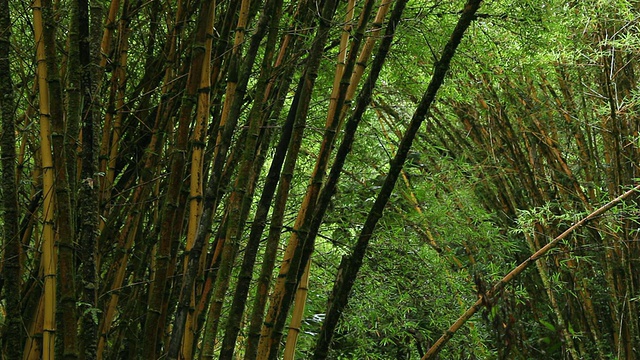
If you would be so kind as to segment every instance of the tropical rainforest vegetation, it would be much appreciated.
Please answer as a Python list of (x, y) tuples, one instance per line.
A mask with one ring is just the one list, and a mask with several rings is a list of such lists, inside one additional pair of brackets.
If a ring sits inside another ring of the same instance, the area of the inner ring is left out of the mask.
[(640, 3), (636, 1), (481, 0), (453, 1), (429, 0), (50, 0), (0, 1), (0, 149), (1, 233), (0, 319), (3, 359), (479, 359), (640, 359), (640, 198), (640, 90), (637, 79), (640, 50)]

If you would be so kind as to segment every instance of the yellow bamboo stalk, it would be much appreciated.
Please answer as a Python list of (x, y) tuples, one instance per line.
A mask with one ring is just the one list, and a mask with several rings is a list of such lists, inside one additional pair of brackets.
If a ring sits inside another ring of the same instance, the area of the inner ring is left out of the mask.
[[(210, 107), (211, 67), (211, 62), (213, 42), (213, 27), (215, 16), (216, 0), (211, 0), (210, 11), (208, 16), (207, 31), (202, 69), (200, 76), (200, 80), (196, 118), (196, 126), (193, 134), (190, 185), (189, 214), (186, 249), (187, 253), (193, 248), (203, 211), (203, 184), (204, 150), (206, 134), (208, 124)], [(185, 323), (185, 330), (182, 341), (180, 359), (188, 360), (192, 359), (194, 337), (196, 331), (194, 321), (196, 316), (193, 311), (188, 311)], [(192, 308), (195, 309), (195, 296), (194, 289), (188, 289)], [(183, 273), (186, 273), (188, 262), (185, 258)]]
[[(375, 43), (379, 39), (375, 35), (380, 32), (383, 22), (392, 2), (391, 0), (383, 0), (378, 10), (373, 24), (372, 35), (368, 37), (363, 48), (358, 57), (357, 63), (351, 76), (350, 83), (345, 96), (345, 101), (343, 106), (340, 110), (339, 124), (338, 128), (340, 127), (350, 103), (355, 95), (358, 84), (362, 78), (367, 63), (372, 53)], [(334, 85), (331, 96), (327, 119), (326, 127), (331, 126), (337, 110), (336, 105), (340, 83), (344, 70), (347, 44), (352, 27), (351, 23), (354, 15), (355, 0), (351, 0), (347, 7), (347, 13), (343, 30), (341, 41), (337, 67), (334, 79)], [(291, 329), (299, 328), (300, 324), (295, 324), (293, 317), (292, 319), (285, 349), (285, 358), (290, 355), (292, 360), (295, 350), (295, 346), (299, 331), (292, 331)], [(293, 312), (304, 313), (305, 301), (298, 301), (298, 298), (305, 299), (308, 291), (306, 284), (304, 288), (300, 287), (297, 289), (295, 305)], [(302, 277), (309, 277), (310, 264), (307, 263)], [(293, 348), (290, 348), (289, 341), (293, 342)], [(303, 204), (304, 207), (309, 204)], [(290, 249), (294, 250), (295, 246)]]
[[(326, 121), (326, 128), (330, 127), (335, 118), (340, 87), (340, 83), (344, 72), (346, 59), (348, 42), (352, 28), (352, 21), (354, 17), (355, 9), (355, 0), (349, 0), (346, 11), (345, 20), (345, 24), (342, 30), (336, 68)], [(297, 233), (293, 232), (289, 240), (281, 266), (280, 274), (288, 274), (291, 260), (293, 258), (295, 250), (298, 246), (299, 240)], [(298, 229), (302, 225), (309, 207), (315, 203), (315, 198), (312, 194), (311, 189), (308, 189), (297, 218), (295, 228)], [(295, 353), (295, 345), (297, 341), (298, 332), (292, 332), (290, 331), (287, 337), (287, 343), (285, 349), (289, 351), (291, 359)], [(306, 297), (306, 285), (304, 291), (299, 287), (297, 291), (294, 312), (304, 313), (304, 301), (300, 302), (296, 300), (299, 297)], [(277, 290), (283, 288), (286, 277), (279, 277), (276, 286)], [(290, 329), (299, 328), (300, 324), (294, 324), (295, 319), (291, 319)], [(308, 277), (309, 264), (306, 264), (304, 276)], [(318, 170), (317, 164), (311, 179), (313, 179)], [(288, 344), (291, 340), (293, 348)], [(266, 351), (265, 346), (262, 351)]]
[(359, 82), (361, 81), (367, 63), (371, 56), (376, 42), (379, 38), (379, 34), (381, 30), (385, 18), (394, 0), (382, 0), (375, 17), (369, 37), (367, 39), (359, 56), (351, 78), (349, 87), (347, 91), (345, 105), (341, 114), (341, 119), (343, 119), (349, 103), (354, 98)]
[[(237, 78), (227, 80), (227, 84), (225, 94), (225, 99), (220, 119), (218, 135), (217, 134), (216, 145), (214, 151), (214, 160), (218, 155), (218, 151), (225, 125), (228, 119), (235, 96), (237, 85)], [(234, 44), (232, 50), (232, 57), (237, 57), (243, 43), (246, 33), (246, 29), (250, 7), (251, 0), (242, 0), (241, 5), (240, 12), (235, 33)]]
[(352, 28), (352, 21), (354, 16), (355, 6), (355, 0), (349, 0), (347, 7), (347, 12), (345, 16), (345, 24), (343, 28), (340, 41), (339, 50), (336, 68), (334, 75), (333, 89), (332, 90), (326, 122), (327, 128), (333, 120), (336, 109), (340, 89), (340, 82), (342, 78), (346, 64), (345, 64), (348, 42)]
[[(100, 66), (103, 70), (105, 68), (108, 60), (107, 55), (109, 52), (113, 35), (113, 30), (115, 26), (116, 17), (120, 4), (120, 0), (112, 0), (109, 8), (109, 12), (105, 21), (105, 28), (103, 34), (101, 45), (101, 55)], [(110, 145), (113, 141), (110, 144), (111, 122), (113, 114), (109, 112), (106, 112), (100, 150), (100, 160), (99, 171), (105, 174), (107, 173), (108, 159), (106, 158), (110, 151)], [(102, 203), (106, 198), (108, 180), (102, 177), (100, 187), (100, 196), (99, 203)], [(102, 230), (104, 226), (104, 221), (100, 220), (100, 230)], [(111, 80), (114, 81), (118, 77), (115, 71)]]
[(33, 318), (29, 327), (29, 337), (26, 339), (23, 354), (23, 360), (37, 360), (41, 359), (41, 355), (42, 349), (38, 341), (39, 337), (38, 335), (42, 333), (42, 327), (44, 319), (44, 300), (41, 296), (36, 308), (36, 312)]
[[(220, 277), (215, 282), (211, 303), (209, 307), (207, 320), (204, 331), (204, 343), (201, 358), (205, 359), (212, 358), (214, 342), (216, 335), (216, 329), (219, 319), (219, 315), (211, 315), (218, 313), (220, 308), (218, 305), (220, 298), (225, 295), (215, 294), (219, 287)], [(228, 77), (225, 95), (225, 99), (220, 119), (213, 159), (218, 158), (220, 146), (223, 142), (222, 138), (225, 126), (228, 120), (234, 100), (238, 83), (238, 71), (231, 70), (231, 73), (235, 75)], [(231, 59), (232, 66), (239, 66), (241, 48), (245, 38), (247, 26), (252, 0), (242, 0), (235, 32), (234, 43), (232, 49)], [(193, 246), (194, 237), (192, 242), (187, 241), (187, 246)], [(218, 272), (218, 277), (222, 276)], [(229, 246), (225, 243), (224, 247)], [(235, 61), (239, 62), (234, 64)]]
[[(190, 185), (189, 214), (186, 251), (190, 251), (195, 241), (200, 218), (202, 214), (203, 196), (203, 153), (209, 114), (210, 104), (210, 92), (205, 90), (210, 89), (211, 81), (211, 56), (213, 33), (212, 35), (212, 26), (208, 30), (208, 34), (205, 46), (205, 51), (200, 81), (195, 129), (193, 133), (192, 142), (192, 150)], [(210, 20), (212, 25), (214, 15), (215, 3), (211, 7), (211, 15)]]
[(308, 260), (303, 276), (297, 290), (295, 300), (295, 304), (289, 328), (283, 359), (286, 360), (293, 360), (295, 356), (295, 352), (298, 336), (300, 332), (302, 319), (304, 314), (306, 300), (308, 293), (309, 279), (311, 260)]
[(442, 348), (467, 321), (487, 302), (484, 299), (491, 299), (500, 293), (508, 283), (520, 274), (532, 264), (545, 256), (549, 251), (555, 247), (563, 240), (577, 229), (586, 225), (619, 204), (619, 203), (640, 191), (640, 184), (636, 186), (602, 206), (572, 225), (566, 230), (538, 250), (533, 254), (518, 265), (507, 274), (489, 290), (484, 298), (480, 298), (459, 317), (430, 348), (420, 360), (427, 360), (435, 358)]
[(116, 19), (117, 12), (120, 5), (120, 0), (112, 0), (109, 8), (109, 12), (105, 21), (105, 26), (101, 43), (101, 56), (100, 67), (105, 68), (108, 60), (107, 55), (110, 47), (113, 34), (113, 30)]
[(44, 285), (44, 290), (43, 294), (44, 300), (43, 337), (42, 354), (42, 360), (54, 360), (55, 334), (56, 281), (56, 264), (54, 230), (54, 172), (51, 145), (50, 113), (45, 50), (43, 38), (43, 28), (42, 5), (40, 0), (35, 0), (32, 6), (34, 19), (34, 31), (35, 35), (39, 93), (41, 156), (43, 179), (43, 231), (42, 254)]

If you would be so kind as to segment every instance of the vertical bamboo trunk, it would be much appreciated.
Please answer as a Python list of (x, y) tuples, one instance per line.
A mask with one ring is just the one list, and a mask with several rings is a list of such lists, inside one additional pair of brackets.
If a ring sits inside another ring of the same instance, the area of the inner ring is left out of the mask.
[(51, 134), (49, 99), (49, 93), (47, 79), (47, 71), (44, 40), (43, 35), (43, 3), (39, 0), (33, 2), (34, 28), (37, 52), (39, 95), (41, 163), (43, 178), (43, 239), (42, 243), (43, 285), (43, 325), (42, 360), (54, 360), (56, 291), (56, 259), (54, 239), (54, 172), (51, 142), (50, 138)]
[(56, 39), (57, 27), (55, 23), (53, 11), (50, 4), (43, 2), (43, 12), (45, 52), (47, 67), (47, 78), (49, 93), (49, 103), (51, 134), (55, 173), (54, 178), (56, 209), (56, 237), (59, 247), (59, 278), (63, 281), (57, 282), (60, 298), (60, 305), (56, 310), (62, 315), (56, 317), (58, 326), (55, 330), (61, 334), (56, 349), (56, 357), (73, 359), (77, 358), (77, 345), (75, 280), (74, 248), (75, 240), (75, 233), (73, 228), (74, 218), (71, 207), (71, 200), (67, 169), (65, 148), (67, 135), (63, 112), (62, 83), (60, 76), (56, 46)]
[(98, 305), (97, 301), (98, 277), (96, 266), (97, 236), (99, 220), (98, 213), (98, 195), (99, 181), (97, 177), (99, 144), (97, 140), (98, 129), (96, 125), (98, 116), (96, 97), (97, 79), (94, 72), (96, 52), (92, 50), (90, 41), (94, 40), (90, 31), (90, 24), (94, 33), (97, 29), (95, 27), (100, 14), (92, 2), (90, 14), (90, 0), (78, 0), (79, 52), (82, 76), (81, 81), (81, 92), (83, 96), (82, 137), (82, 156), (80, 192), (78, 200), (79, 206), (78, 211), (82, 215), (79, 240), (81, 265), (82, 293), (82, 301), (87, 307), (83, 309), (81, 321), (81, 342), (82, 358), (87, 359), (93, 359), (97, 358), (98, 325), (94, 318)]
[[(68, 133), (68, 129), (76, 127), (78, 117), (74, 117), (80, 109), (77, 93), (70, 92), (67, 114), (63, 115), (63, 92), (61, 79), (52, 75), (59, 73), (55, 47), (45, 46), (49, 80), (50, 104), (52, 135), (52, 143), (55, 162), (55, 181), (57, 208), (57, 216), (56, 223), (59, 248), (58, 287), (59, 291), (58, 324), (57, 332), (60, 334), (56, 357), (67, 359), (78, 359), (77, 326), (76, 265), (75, 261), (76, 251), (75, 212), (73, 206), (73, 194), (71, 184), (75, 179), (75, 156), (70, 157), (68, 151), (75, 152), (69, 139), (76, 135)], [(45, 20), (45, 38), (47, 43), (55, 44), (56, 26), (46, 24), (49, 20)], [(73, 37), (77, 38), (77, 28), (70, 32), (69, 41), (70, 54), (77, 50), (77, 43), (72, 43)], [(72, 68), (69, 75), (70, 82), (77, 79), (76, 69)], [(75, 65), (78, 59), (69, 59), (68, 64)], [(76, 6), (72, 6), (72, 12), (77, 15)]]
[(195, 330), (193, 326), (193, 312), (195, 297), (193, 283), (187, 273), (196, 270), (188, 267), (190, 260), (194, 255), (192, 252), (200, 219), (202, 215), (202, 207), (203, 195), (202, 191), (203, 177), (203, 153), (205, 142), (206, 129), (209, 117), (211, 80), (211, 54), (213, 43), (213, 26), (215, 19), (215, 13), (216, 1), (211, 1), (201, 9), (206, 28), (205, 37), (196, 39), (196, 41), (201, 41), (204, 46), (204, 57), (199, 86), (196, 125), (192, 138), (192, 143), (189, 212), (187, 239), (183, 271), (184, 277), (180, 295), (179, 306), (172, 331), (172, 336), (167, 355), (169, 359), (191, 359), (193, 351), (192, 347)]
[(4, 285), (1, 291), (5, 300), (6, 315), (0, 348), (0, 354), (12, 359), (20, 359), (23, 341), (26, 337), (23, 328), (21, 310), (22, 249), (19, 228), (18, 190), (16, 180), (16, 134), (13, 85), (10, 63), (11, 53), (11, 22), (8, 0), (0, 0), (0, 7), (0, 36), (0, 78), (4, 80), (0, 84), (0, 93), (4, 96), (0, 96), (0, 165), (1, 173), (0, 184), (3, 196), (2, 204), (3, 214), (3, 236), (2, 247), (4, 251), (2, 264), (0, 268), (4, 279)]
[[(62, 336), (58, 337), (56, 343), (62, 346), (56, 346), (56, 356), (74, 359), (77, 355), (76, 340), (77, 336), (75, 306), (75, 278), (74, 273), (73, 250), (75, 239), (73, 225), (74, 221), (71, 206), (69, 183), (66, 164), (65, 143), (66, 133), (63, 109), (63, 91), (58, 62), (58, 57), (56, 43), (57, 26), (54, 11), (54, 6), (47, 0), (43, 4), (43, 34), (47, 71), (47, 81), (49, 96), (49, 120), (51, 131), (51, 142), (54, 161), (55, 214), (54, 218), (56, 231), (54, 249), (54, 257), (60, 271), (59, 276), (65, 283), (56, 282), (56, 291), (60, 290), (60, 295), (64, 295), (62, 307), (56, 306), (56, 312), (61, 312), (63, 317), (56, 317), (56, 323), (64, 324), (63, 328), (56, 328), (56, 332), (63, 331)], [(59, 252), (59, 247), (64, 247), (63, 252)], [(56, 303), (58, 303), (58, 293), (56, 293)], [(60, 262), (57, 256), (61, 255)], [(55, 250), (56, 245), (60, 246)]]

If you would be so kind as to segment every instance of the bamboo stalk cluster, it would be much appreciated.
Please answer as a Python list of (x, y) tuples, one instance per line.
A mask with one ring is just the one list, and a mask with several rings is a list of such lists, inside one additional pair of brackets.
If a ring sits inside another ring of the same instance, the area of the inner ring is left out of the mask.
[[(622, 188), (635, 182), (638, 156), (637, 119), (618, 108), (618, 92), (632, 93), (636, 79), (603, 76), (600, 91), (612, 108), (605, 116), (582, 114), (586, 100), (572, 86), (571, 74), (560, 64), (554, 80), (541, 77), (518, 82), (505, 78), (499, 86), (486, 75), (469, 74), (466, 78), (477, 90), (474, 101), (435, 100), (464, 35), (477, 19), (481, 0), (468, 0), (439, 53), (409, 122), (388, 120), (398, 114), (373, 96), (407, 5), (407, 0), (315, 1), (252, 0), (151, 2), (111, 1), (103, 15), (103, 2), (34, 0), (31, 9), (35, 66), (31, 87), (23, 86), (21, 96), (13, 95), (14, 63), (9, 32), (0, 32), (0, 78), (12, 80), (0, 83), (2, 120), (3, 266), (2, 294), (6, 311), (2, 352), (9, 359), (161, 359), (294, 359), (303, 321), (318, 235), (368, 108), (398, 140), (381, 188), (337, 273), (312, 358), (327, 359), (332, 340), (374, 233), (399, 179), (413, 210), (423, 212), (404, 166), (414, 142), (444, 150), (483, 170), (474, 188), (486, 208), (498, 214), (506, 229), (522, 209), (536, 208), (557, 200), (561, 210), (591, 212), (604, 193), (619, 196), (616, 203), (633, 196), (634, 190), (621, 195)], [(611, 203), (571, 228), (589, 224), (578, 244), (595, 240), (603, 244), (602, 270), (588, 269), (569, 256), (557, 255), (567, 269), (539, 257), (563, 239), (545, 240), (563, 226), (560, 222), (532, 224), (535, 231), (523, 235), (530, 258), (481, 297), (428, 352), (419, 355), (430, 359), (475, 312), (500, 298), (507, 282), (536, 262), (532, 283), (541, 283), (568, 357), (577, 359), (589, 352), (584, 337), (592, 341), (600, 359), (609, 351), (634, 359), (639, 332), (635, 304), (633, 293), (638, 284), (631, 220), (622, 219), (623, 230), (610, 231), (617, 222), (596, 219)], [(426, 223), (421, 229), (431, 248), (446, 254), (461, 272), (466, 266)], [(601, 277), (612, 297), (606, 304), (592, 302), (593, 286), (583, 279), (592, 276)], [(20, 11), (0, 0), (0, 29), (27, 26), (11, 17)], [(575, 298), (555, 292), (549, 277), (558, 271), (571, 282)], [(603, 73), (620, 72), (621, 53), (600, 59)], [(427, 159), (429, 172), (436, 172), (443, 160), (435, 156)], [(578, 120), (582, 115), (599, 124), (599, 133)], [(311, 165), (302, 162), (306, 147), (315, 149)], [(598, 329), (605, 313), (610, 338)], [(465, 243), (471, 266), (475, 244)], [(565, 127), (573, 141), (562, 139), (558, 127)], [(328, 95), (319, 111), (319, 90)], [(427, 124), (426, 136), (417, 139), (421, 125)], [(25, 113), (18, 129), (16, 109)], [(580, 316), (570, 317), (564, 307), (569, 307)], [(562, 113), (562, 124), (549, 121)], [(314, 143), (313, 127), (321, 129)]]
[[(297, 266), (289, 278), (287, 300), (280, 298), (279, 282), (267, 318), (263, 319), (289, 191), (307, 120), (311, 97), (338, 7), (337, 1), (327, 1), (318, 15), (304, 0), (288, 10), (281, 0), (249, 1), (144, 4), (112, 0), (102, 28), (100, 4), (80, 1), (69, 4), (37, 2), (32, 5), (37, 59), (38, 99), (40, 118), (40, 158), (33, 168), (42, 170), (41, 236), (41, 257), (26, 256), (25, 260), (41, 266), (31, 268), (44, 284), (28, 283), (7, 286), (21, 288), (21, 303), (33, 305), (23, 317), (29, 333), (18, 331), (9, 339), (12, 349), (24, 348), (24, 358), (106, 358), (114, 356), (187, 358), (212, 358), (218, 351), (219, 327), (226, 326), (221, 358), (231, 358), (236, 350), (259, 246), (272, 202), (277, 199), (271, 217), (268, 243), (251, 319), (247, 348), (240, 351), (248, 357), (276, 358), (287, 312), (297, 283)], [(349, 34), (356, 7), (353, 0), (347, 7), (325, 137), (308, 196), (299, 209), (307, 228), (337, 134), (391, 4), (383, 1), (372, 26), (370, 16), (375, 1), (366, 1), (353, 36)], [(238, 284), (233, 271), (259, 177), (274, 136), (280, 137), (256, 214)], [(281, 132), (274, 132), (297, 66), (305, 64)], [(66, 52), (60, 52), (57, 43), (68, 28), (59, 21), (63, 5), (71, 9)], [(147, 57), (133, 70), (130, 54), (132, 45), (147, 47)], [(145, 39), (130, 26), (150, 10), (151, 14)], [(222, 310), (230, 286), (237, 286), (233, 307), (224, 324)], [(305, 57), (303, 35), (313, 36), (311, 53)], [(251, 81), (257, 81), (256, 93), (248, 100), (247, 93)], [(363, 51), (359, 50), (367, 29), (373, 26)], [(162, 38), (160, 21), (166, 21), (166, 38)], [(281, 273), (287, 274), (289, 261), (285, 256)], [(285, 20), (290, 22), (287, 32), (280, 29)], [(263, 57), (256, 76), (256, 59)], [(291, 239), (288, 252), (298, 247)], [(299, 314), (305, 300), (298, 300)], [(168, 18), (160, 20), (160, 9)], [(8, 169), (2, 173), (15, 178)]]

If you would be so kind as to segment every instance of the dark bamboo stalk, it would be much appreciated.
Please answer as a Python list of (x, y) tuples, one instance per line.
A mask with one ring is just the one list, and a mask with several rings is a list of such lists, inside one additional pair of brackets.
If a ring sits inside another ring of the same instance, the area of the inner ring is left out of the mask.
[[(260, 133), (259, 126), (265, 123), (262, 114), (265, 104), (267, 87), (272, 74), (272, 60), (278, 35), (278, 27), (282, 13), (282, 0), (276, 1), (267, 1), (258, 23), (258, 29), (255, 33), (260, 33), (260, 28), (266, 27), (268, 31), (268, 36), (261, 68), (261, 72), (256, 89), (256, 93), (252, 109), (249, 115), (248, 141), (243, 152), (243, 163), (237, 180), (247, 177), (250, 170), (253, 174), (252, 178), (254, 183), (257, 171), (254, 164), (252, 169), (248, 168), (252, 163)], [(245, 249), (245, 254), (236, 286), (236, 291), (232, 301), (232, 305), (226, 325), (225, 333), (220, 354), (220, 359), (232, 359), (235, 350), (237, 335), (239, 331), (250, 282), (252, 275), (259, 239), (254, 237), (254, 241), (249, 240)], [(240, 233), (243, 224), (239, 222), (236, 226), (236, 233)], [(246, 195), (242, 201), (246, 203), (248, 197)]]
[(171, 249), (174, 237), (180, 235), (173, 230), (182, 219), (175, 216), (181, 212), (179, 199), (187, 160), (187, 150), (190, 127), (203, 65), (205, 50), (204, 44), (207, 33), (207, 26), (210, 22), (211, 9), (214, 5), (212, 1), (201, 1), (196, 34), (192, 47), (191, 62), (185, 92), (180, 107), (176, 141), (170, 155), (170, 166), (171, 172), (163, 210), (161, 215), (159, 239), (155, 272), (155, 279), (149, 290), (149, 302), (144, 331), (145, 335), (143, 353), (151, 358), (155, 358), (159, 347), (158, 343), (164, 328), (161, 324), (162, 312), (171, 264), (172, 253)]
[[(318, 70), (331, 25), (332, 20), (337, 8), (337, 1), (329, 0), (324, 3), (318, 27), (306, 65), (298, 90), (300, 92), (298, 104), (294, 111), (296, 135), (291, 141), (287, 157), (285, 161), (285, 168), (292, 172), (285, 175), (289, 176), (292, 174), (301, 144), (301, 138), (307, 115), (312, 91), (315, 85)], [(269, 359), (277, 357), (284, 324), (284, 320), (277, 324), (276, 320), (280, 318), (281, 306), (284, 293), (282, 284), (279, 296), (274, 293), (268, 314), (263, 325), (257, 355), (259, 359)], [(270, 235), (279, 237), (279, 233), (275, 233), (270, 230)]]
[(82, 215), (81, 219), (79, 240), (81, 259), (82, 301), (87, 306), (82, 310), (81, 325), (81, 350), (83, 359), (93, 359), (97, 358), (98, 324), (94, 319), (97, 311), (97, 300), (98, 278), (96, 266), (97, 242), (99, 217), (98, 216), (98, 188), (99, 180), (97, 176), (99, 144), (97, 140), (98, 128), (97, 80), (94, 71), (96, 51), (92, 49), (93, 39), (90, 30), (90, 26), (96, 27), (96, 21), (100, 25), (98, 10), (94, 5), (89, 13), (90, 0), (78, 0), (79, 49), (80, 63), (82, 75), (81, 80), (81, 92), (83, 96), (82, 139), (82, 157), (80, 192), (78, 200), (78, 213)]
[(469, 0), (465, 6), (461, 16), (435, 67), (431, 80), (398, 147), (397, 152), (391, 162), (389, 172), (381, 189), (368, 215), (351, 255), (343, 261), (344, 266), (339, 271), (331, 294), (329, 299), (328, 310), (320, 332), (320, 336), (314, 354), (314, 359), (325, 359), (327, 355), (332, 336), (341, 314), (348, 301), (349, 294), (362, 264), (368, 245), (376, 226), (391, 195), (415, 137), (422, 123), (428, 114), (438, 90), (442, 84), (456, 50), (466, 30), (474, 18), (475, 13), (479, 7), (481, 0)]
[(0, 159), (1, 173), (0, 184), (3, 196), (2, 202), (3, 216), (3, 244), (4, 254), (1, 268), (0, 285), (0, 293), (4, 294), (6, 314), (5, 326), (2, 332), (2, 342), (0, 346), (0, 357), (5, 356), (12, 359), (19, 359), (22, 354), (22, 345), (25, 335), (21, 312), (21, 297), (22, 249), (19, 228), (18, 188), (16, 182), (16, 132), (13, 84), (10, 65), (11, 51), (11, 21), (8, 0), (1, 0), (0, 5), (0, 76), (3, 80), (0, 84), (0, 114), (1, 118), (0, 145)]
[[(331, 99), (322, 142), (306, 193), (300, 208), (285, 254), (273, 298), (277, 295), (282, 297), (281, 303), (273, 334), (279, 334), (283, 331), (289, 311), (293, 302), (300, 278), (298, 274), (299, 270), (304, 270), (307, 262), (301, 262), (305, 241), (307, 237), (320, 190), (333, 148), (338, 129), (341, 127), (344, 114), (351, 100), (347, 98), (347, 93), (350, 86), (360, 47), (364, 38), (364, 34), (373, 9), (374, 1), (368, 0), (364, 5), (357, 26), (354, 30), (349, 50), (349, 55), (344, 64), (339, 64), (336, 71), (340, 72), (335, 77), (337, 82), (334, 86), (333, 95), (336, 97)], [(279, 284), (284, 280), (283, 293), (278, 292)], [(304, 303), (296, 305), (304, 308)]]

